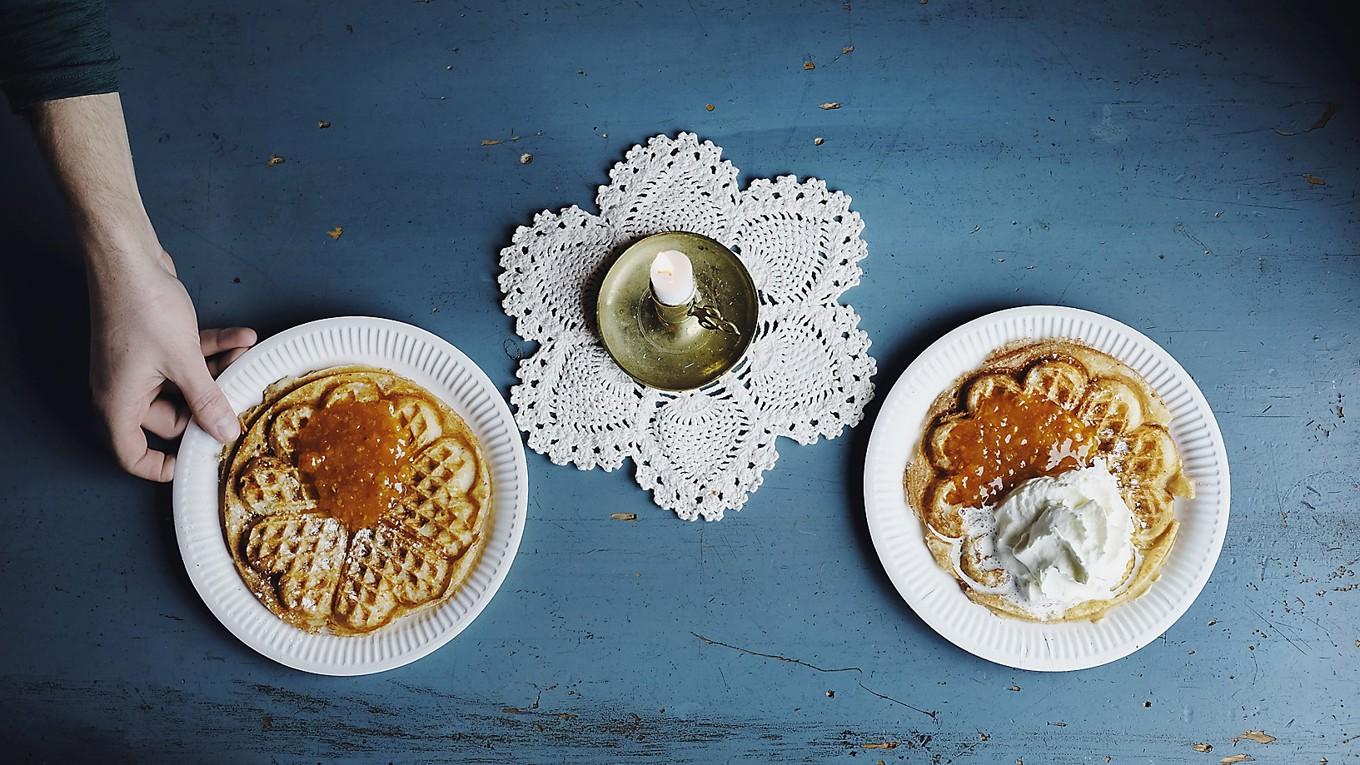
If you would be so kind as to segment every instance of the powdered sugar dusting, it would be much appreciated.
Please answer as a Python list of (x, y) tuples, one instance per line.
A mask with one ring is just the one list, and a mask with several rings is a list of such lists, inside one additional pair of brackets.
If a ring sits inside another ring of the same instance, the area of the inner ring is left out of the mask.
[(1044, 471), (1052, 471), (1065, 460), (1070, 459), (1078, 466), (1085, 466), (1091, 447), (1090, 443), (1083, 444), (1074, 449), (1072, 439), (1067, 438), (1059, 445), (1051, 445)]

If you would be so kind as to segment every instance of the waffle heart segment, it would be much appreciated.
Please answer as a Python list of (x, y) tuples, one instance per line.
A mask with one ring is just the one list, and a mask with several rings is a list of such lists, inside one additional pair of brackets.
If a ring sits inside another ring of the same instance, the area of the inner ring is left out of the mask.
[(309, 421), (315, 410), (310, 404), (301, 404), (288, 408), (275, 415), (269, 425), (268, 439), (269, 447), (278, 458), (291, 462), (295, 449), (296, 437)]
[(1068, 410), (1074, 410), (1086, 397), (1089, 378), (1086, 370), (1074, 362), (1062, 360), (1051, 360), (1035, 364), (1025, 373), (1023, 386), (1026, 395), (1045, 398)]
[(434, 601), (446, 591), (454, 568), (452, 561), (443, 554), (409, 538), (396, 530), (381, 525), (372, 529), (363, 529), (355, 534), (347, 556), (343, 575), (336, 598), (336, 613), (343, 626), (355, 632), (369, 632), (388, 623), (399, 609), (417, 607)]
[(287, 611), (291, 622), (317, 626), (325, 625), (331, 611), (333, 594), (337, 585), (346, 548), (347, 535), (343, 526), (333, 519), (314, 514), (296, 516), (272, 516), (262, 519), (250, 529), (244, 556), (255, 570), (271, 578), (280, 606)]
[(315, 509), (317, 503), (313, 492), (305, 486), (295, 466), (280, 458), (271, 456), (260, 456), (250, 462), (240, 478), (240, 496), (253, 513), (261, 515), (289, 512), (303, 512)]
[(412, 494), (394, 516), (394, 522), (415, 538), (434, 546), (446, 555), (456, 558), (478, 540), (477, 521), (486, 498), (474, 486), (478, 471), (476, 452), (455, 438), (437, 440), (416, 457)]
[(413, 450), (423, 450), (443, 434), (443, 428), (438, 411), (428, 402), (420, 397), (404, 396), (395, 400), (396, 415), (402, 427), (408, 433)]

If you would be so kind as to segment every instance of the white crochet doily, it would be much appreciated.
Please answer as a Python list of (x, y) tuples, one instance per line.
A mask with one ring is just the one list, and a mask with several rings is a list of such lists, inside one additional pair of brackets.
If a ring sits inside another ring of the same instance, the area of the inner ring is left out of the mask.
[[(632, 457), (638, 483), (683, 519), (719, 520), (727, 509), (740, 509), (777, 459), (776, 436), (786, 436), (807, 445), (824, 436), (832, 439), (860, 421), (873, 392), (871, 378), (877, 369), (857, 313), (837, 299), (861, 279), (860, 261), (867, 253), (860, 214), (850, 211), (850, 198), (814, 178), (799, 183), (794, 176), (754, 180), (744, 192), (738, 188), (737, 170), (713, 143), (684, 132), (674, 139), (661, 134), (634, 148), (610, 172), (610, 183), (598, 189), (598, 216), (575, 207), (537, 213), (531, 226), (517, 228), (511, 245), (501, 251), (503, 306), (520, 336), (541, 346), (520, 364), (511, 400), (530, 447), (559, 464), (614, 470)], [(641, 237), (670, 230), (704, 234), (729, 246), (747, 266), (760, 293), (760, 326), (745, 359), (732, 371), (700, 390), (673, 395), (638, 385), (610, 359), (594, 328), (594, 299), (604, 272), (615, 255)]]

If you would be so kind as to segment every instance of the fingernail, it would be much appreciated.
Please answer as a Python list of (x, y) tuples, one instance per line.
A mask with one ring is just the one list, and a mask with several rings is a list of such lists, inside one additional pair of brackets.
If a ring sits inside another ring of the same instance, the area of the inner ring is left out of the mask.
[(237, 419), (233, 417), (224, 417), (216, 422), (213, 428), (220, 440), (227, 441), (237, 438), (240, 434), (240, 425)]

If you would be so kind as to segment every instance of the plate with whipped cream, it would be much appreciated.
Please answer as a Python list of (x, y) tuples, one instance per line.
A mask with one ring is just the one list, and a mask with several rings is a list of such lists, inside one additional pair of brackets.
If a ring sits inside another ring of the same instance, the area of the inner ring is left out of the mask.
[(1229, 468), (1221, 434), (1206, 400), (1188, 373), (1164, 350), (1138, 331), (1100, 314), (1058, 306), (1028, 306), (993, 313), (963, 325), (936, 341), (909, 366), (890, 392), (874, 425), (865, 465), (866, 516), (875, 547), (886, 571), (905, 600), (926, 623), (957, 646), (988, 660), (1026, 670), (1061, 671), (1098, 666), (1130, 654), (1163, 634), (1189, 607), (1212, 573), (1226, 532), (1229, 509)]

